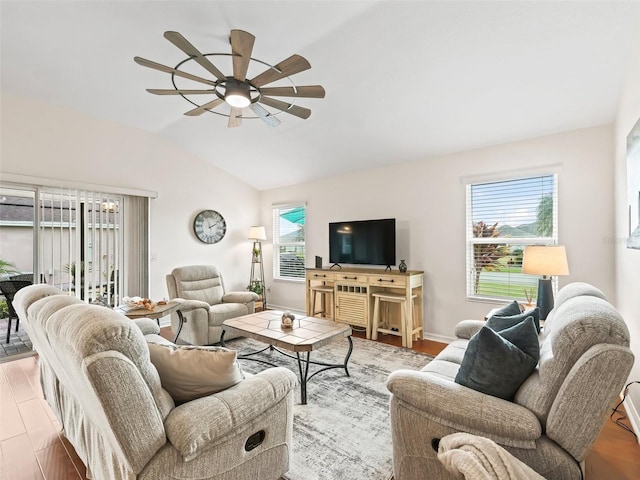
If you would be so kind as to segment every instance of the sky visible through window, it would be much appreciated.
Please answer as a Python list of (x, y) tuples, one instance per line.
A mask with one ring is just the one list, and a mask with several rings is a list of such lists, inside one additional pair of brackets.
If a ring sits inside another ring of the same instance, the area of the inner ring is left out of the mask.
[(547, 176), (471, 185), (472, 203), (472, 218), (473, 224), (482, 221), (490, 225), (497, 222), (499, 226), (508, 225), (514, 227), (522, 225), (536, 223), (538, 208), (543, 197), (554, 195), (554, 175)]
[(279, 209), (278, 225), (280, 238), (280, 242), (285, 242), (300, 241), (300, 232), (303, 231), (306, 217), (306, 211), (305, 207), (292, 207), (294, 208)]
[(286, 237), (295, 232), (300, 228), (298, 224), (289, 221), (281, 217), (279, 221), (280, 233), (281, 237)]

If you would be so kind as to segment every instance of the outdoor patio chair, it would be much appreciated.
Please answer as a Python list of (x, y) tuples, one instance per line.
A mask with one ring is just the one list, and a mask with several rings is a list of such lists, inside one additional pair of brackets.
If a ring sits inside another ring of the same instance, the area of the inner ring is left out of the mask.
[[(18, 274), (10, 276), (8, 279), (14, 281), (31, 281), (33, 284), (34, 274), (32, 273), (24, 273), (22, 274)], [(47, 283), (44, 274), (40, 273), (40, 283)]]
[(0, 291), (6, 300), (9, 314), (7, 328), (6, 343), (9, 343), (12, 321), (15, 317), (16, 320), (15, 329), (16, 333), (19, 328), (19, 318), (17, 315), (13, 306), (13, 300), (16, 292), (22, 288), (33, 284), (32, 280), (11, 280), (0, 281)]

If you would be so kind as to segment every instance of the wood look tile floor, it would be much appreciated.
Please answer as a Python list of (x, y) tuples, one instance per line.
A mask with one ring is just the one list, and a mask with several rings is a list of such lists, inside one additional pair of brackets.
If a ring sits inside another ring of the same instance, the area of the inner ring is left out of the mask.
[[(43, 398), (39, 382), (37, 356), (0, 364), (0, 480), (86, 480), (86, 469), (61, 431), (60, 425)], [(586, 461), (586, 480), (640, 480), (640, 446), (632, 435), (608, 420)], [(413, 349), (432, 355), (437, 354), (445, 345), (435, 342), (424, 340), (414, 342)], [(378, 341), (399, 346), (399, 336), (381, 335)], [(163, 328), (163, 335), (172, 338), (168, 328)], [(356, 331), (353, 336), (365, 336)]]

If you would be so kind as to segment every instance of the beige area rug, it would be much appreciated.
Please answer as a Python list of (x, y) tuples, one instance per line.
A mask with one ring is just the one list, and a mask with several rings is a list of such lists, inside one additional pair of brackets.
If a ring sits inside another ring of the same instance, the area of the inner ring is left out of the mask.
[[(296, 391), (294, 413), (293, 454), (290, 470), (284, 480), (389, 480), (392, 476), (392, 449), (389, 410), (389, 393), (384, 384), (390, 372), (400, 369), (418, 370), (430, 361), (432, 357), (399, 347), (395, 347), (354, 337), (354, 349), (348, 365), (350, 377), (346, 376), (343, 369), (328, 370), (319, 374), (308, 382), (308, 405), (300, 405), (300, 386)], [(334, 363), (342, 362), (348, 349), (347, 339), (342, 339), (311, 353), (311, 359)], [(239, 339), (227, 341), (227, 346), (241, 352), (254, 351), (265, 345), (249, 339)], [(298, 375), (297, 363), (276, 352), (265, 353), (260, 357), (282, 366), (287, 366)], [(243, 370), (254, 373), (270, 367), (254, 361), (239, 360)]]

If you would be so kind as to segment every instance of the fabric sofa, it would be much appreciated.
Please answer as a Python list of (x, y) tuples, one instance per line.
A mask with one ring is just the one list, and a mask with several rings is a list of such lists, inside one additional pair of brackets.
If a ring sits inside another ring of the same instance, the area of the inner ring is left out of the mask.
[(398, 370), (389, 376), (387, 386), (391, 393), (390, 412), (392, 430), (394, 475), (395, 480), (456, 478), (437, 460), (437, 440), (459, 431), (489, 438), (546, 479), (578, 480), (582, 478), (583, 461), (597, 437), (616, 398), (624, 387), (634, 360), (629, 344), (629, 333), (625, 322), (601, 291), (589, 284), (578, 282), (567, 285), (558, 292), (555, 307), (547, 317), (539, 337), (540, 347), (539, 363), (517, 390), (511, 401), (483, 393), (454, 382), (471, 338), (483, 328), (484, 321), (465, 320), (456, 327), (456, 339), (420, 371)]
[[(255, 309), (255, 302), (260, 298), (256, 293), (247, 291), (226, 292), (222, 274), (217, 267), (210, 265), (192, 265), (174, 268), (170, 274), (166, 275), (166, 283), (170, 299), (181, 301), (180, 310), (185, 320), (185, 324), (180, 332), (180, 340), (184, 341), (193, 345), (211, 345), (219, 342), (222, 331), (222, 324), (224, 320), (254, 313)], [(176, 312), (171, 315), (172, 330), (176, 333), (179, 327), (179, 319)], [(227, 335), (227, 340), (236, 337)]]
[(86, 466), (89, 478), (97, 480), (168, 479), (198, 479), (235, 480), (247, 478), (279, 479), (289, 468), (293, 419), (293, 389), (296, 383), (296, 376), (285, 368), (272, 368), (246, 378), (228, 389), (176, 406), (173, 399), (162, 386), (158, 372), (150, 360), (148, 341), (170, 343), (163, 339), (155, 322), (148, 319), (132, 321), (108, 308), (87, 304), (50, 286), (34, 284), (19, 291), (15, 299), (16, 309), (38, 353), (41, 383), (45, 398), (60, 422), (65, 434)]

